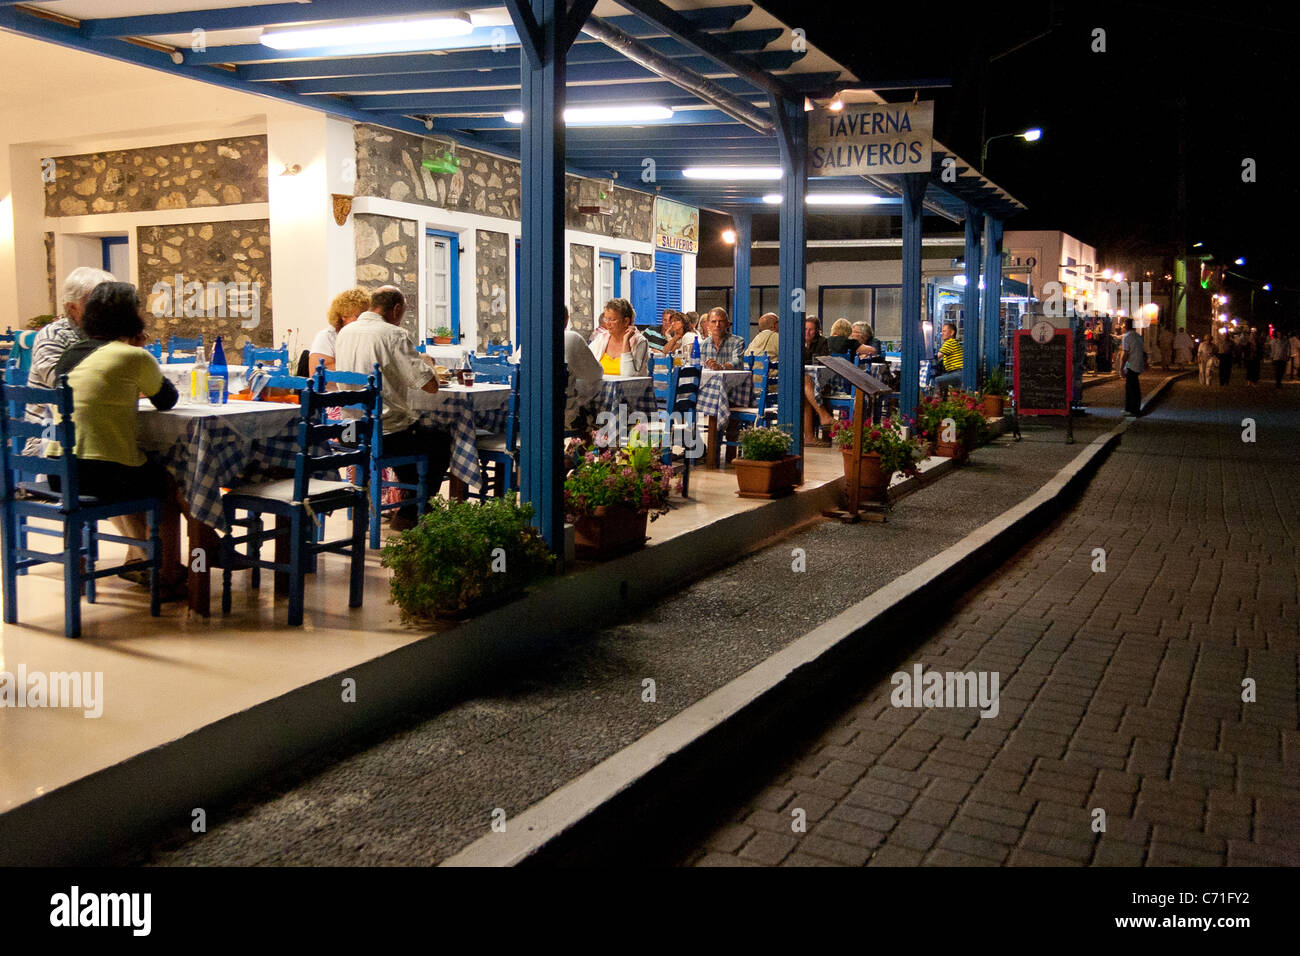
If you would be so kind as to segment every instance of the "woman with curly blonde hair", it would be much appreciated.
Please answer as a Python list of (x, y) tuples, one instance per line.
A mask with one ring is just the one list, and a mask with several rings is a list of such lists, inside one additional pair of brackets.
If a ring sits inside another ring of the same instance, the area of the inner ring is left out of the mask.
[(340, 292), (332, 301), (327, 314), (328, 326), (317, 334), (313, 340), (309, 350), (308, 363), (308, 371), (313, 374), (322, 360), (327, 370), (335, 370), (335, 349), (338, 332), (343, 326), (352, 322), (362, 313), (369, 309), (370, 294), (360, 287)]

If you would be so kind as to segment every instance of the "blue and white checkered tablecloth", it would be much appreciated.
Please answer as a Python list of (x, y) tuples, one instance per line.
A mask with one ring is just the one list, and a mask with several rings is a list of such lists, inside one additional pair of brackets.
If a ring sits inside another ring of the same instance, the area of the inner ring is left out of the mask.
[(192, 517), (219, 530), (224, 528), (220, 489), (238, 484), (252, 468), (293, 467), (297, 452), (297, 427), (300, 415), (300, 406), (281, 403), (237, 402), (220, 405), (183, 405), (162, 413), (147, 402), (140, 403), (140, 445), (144, 450), (158, 453), (164, 465), (177, 481)]
[(482, 477), (478, 454), (476, 428), (495, 432), (504, 430), (508, 410), (510, 386), (500, 384), (479, 384), (469, 388), (458, 385), (443, 386), (435, 394), (412, 389), (409, 396), (410, 403), (422, 423), (445, 429), (451, 435), (451, 459), (448, 473), (468, 485), (481, 487)]
[(753, 375), (748, 369), (717, 371), (703, 368), (697, 412), (700, 416), (716, 416), (720, 428), (724, 428), (729, 417), (731, 408), (742, 408), (755, 406)]
[(837, 376), (829, 367), (819, 364), (804, 366), (805, 374), (812, 383), (817, 403), (824, 403), (823, 393), (833, 382)]
[(599, 409), (616, 413), (620, 405), (626, 405), (628, 415), (639, 412), (653, 420), (657, 417), (658, 405), (654, 391), (652, 379), (648, 376), (607, 376), (603, 378), (598, 404)]

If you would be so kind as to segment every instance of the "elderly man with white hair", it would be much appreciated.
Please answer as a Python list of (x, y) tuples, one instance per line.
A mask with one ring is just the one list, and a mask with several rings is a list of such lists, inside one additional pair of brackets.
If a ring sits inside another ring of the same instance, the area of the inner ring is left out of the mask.
[[(30, 370), (28, 380), (28, 385), (49, 388), (55, 388), (55, 367), (67, 348), (87, 338), (80, 326), (85, 304), (94, 288), (104, 282), (116, 281), (113, 275), (103, 270), (90, 267), (79, 267), (68, 274), (61, 289), (63, 310), (60, 316), (39, 331), (33, 340)], [(52, 420), (52, 405), (29, 405), (27, 409), (27, 421), (45, 425)], [(27, 454), (40, 454), (41, 439), (34, 437), (29, 440), (25, 449)]]

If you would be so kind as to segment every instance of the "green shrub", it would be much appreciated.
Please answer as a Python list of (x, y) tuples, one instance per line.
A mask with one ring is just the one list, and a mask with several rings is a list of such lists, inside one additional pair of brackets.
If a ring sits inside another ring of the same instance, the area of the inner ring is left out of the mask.
[(793, 439), (789, 434), (777, 427), (750, 427), (740, 432), (739, 441), (741, 458), (752, 461), (779, 461), (787, 456)]
[[(529, 523), (533, 513), (531, 505), (517, 505), (514, 493), (503, 498), (476, 503), (434, 499), (415, 527), (390, 538), (382, 553), (382, 566), (392, 569), (391, 600), (399, 607), (404, 621), (421, 623), (439, 615), (452, 616), (473, 604), (520, 590), (549, 570), (554, 560), (538, 531)], [(505, 555), (493, 554), (499, 547)]]

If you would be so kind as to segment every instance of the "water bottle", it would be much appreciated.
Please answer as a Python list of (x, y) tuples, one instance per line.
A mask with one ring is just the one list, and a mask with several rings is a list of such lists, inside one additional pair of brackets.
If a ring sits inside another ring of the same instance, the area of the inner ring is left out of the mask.
[(691, 365), (694, 367), (701, 367), (701, 352), (698, 335), (692, 340), (691, 353)]
[(209, 402), (208, 380), (209, 368), (205, 355), (203, 346), (199, 345), (196, 349), (194, 364), (190, 376), (190, 398), (194, 403), (205, 404)]
[[(228, 394), (228, 368), (222, 342), (222, 336), (218, 335), (214, 344), (211, 362), (208, 369), (209, 390), (213, 404), (225, 404)], [(223, 387), (217, 389), (211, 388), (212, 379), (219, 379)]]

